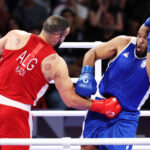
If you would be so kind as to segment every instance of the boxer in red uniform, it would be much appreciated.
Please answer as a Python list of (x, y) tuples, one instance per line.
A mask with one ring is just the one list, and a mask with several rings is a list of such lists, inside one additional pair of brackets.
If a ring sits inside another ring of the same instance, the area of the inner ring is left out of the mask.
[[(70, 25), (68, 21), (64, 18), (59, 16), (52, 16), (47, 18), (43, 25), (42, 31), (39, 36), (18, 30), (14, 30), (7, 33), (4, 37), (0, 39), (0, 138), (30, 138), (32, 131), (32, 121), (30, 113), (30, 109), (32, 105), (36, 105), (36, 103), (41, 96), (45, 93), (48, 87), (51, 80), (55, 81), (56, 88), (57, 88), (62, 99), (67, 106), (79, 109), (87, 109), (101, 113), (109, 117), (109, 112), (115, 113), (114, 117), (120, 112), (121, 108), (117, 100), (107, 99), (102, 102), (96, 100), (86, 99), (79, 96), (75, 93), (74, 87), (72, 82), (70, 78), (69, 78), (67, 66), (65, 62), (56, 52), (53, 47), (59, 46), (63, 42), (65, 38), (68, 34), (70, 30)], [(2, 145), (0, 150), (29, 150), (29, 146), (6, 146)]]

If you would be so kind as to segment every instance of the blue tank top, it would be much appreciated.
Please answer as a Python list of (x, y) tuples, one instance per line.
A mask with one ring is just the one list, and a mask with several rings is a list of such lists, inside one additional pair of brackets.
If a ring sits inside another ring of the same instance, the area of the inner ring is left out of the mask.
[(135, 53), (136, 43), (136, 39), (134, 36), (126, 47), (113, 61), (109, 63), (108, 67), (101, 80), (99, 86), (99, 91), (101, 95), (107, 98), (107, 97), (114, 96), (118, 98), (119, 102), (122, 107), (122, 110), (131, 111), (136, 111), (140, 109), (147, 99), (149, 95), (149, 80), (146, 69), (146, 57), (141, 59), (137, 57), (136, 57)]

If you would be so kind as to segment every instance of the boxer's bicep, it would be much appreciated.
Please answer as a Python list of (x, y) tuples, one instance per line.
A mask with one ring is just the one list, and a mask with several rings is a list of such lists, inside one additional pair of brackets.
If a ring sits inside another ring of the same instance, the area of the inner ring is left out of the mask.
[(95, 53), (96, 60), (97, 59), (104, 59), (116, 57), (116, 55), (118, 55), (125, 47), (129, 42), (131, 38), (132, 37), (122, 36), (118, 36), (106, 42), (104, 42), (97, 46), (93, 48), (93, 50)]
[(42, 72), (44, 75), (47, 81), (50, 82), (52, 80), (54, 80), (55, 84), (56, 87), (59, 92), (60, 96), (65, 99), (69, 97), (69, 95), (73, 95), (70, 93), (75, 90), (73, 90), (74, 87), (72, 82), (69, 76), (68, 69), (66, 62), (59, 56), (57, 54), (54, 54), (50, 55), (42, 61), (42, 67), (41, 65), (42, 71)]

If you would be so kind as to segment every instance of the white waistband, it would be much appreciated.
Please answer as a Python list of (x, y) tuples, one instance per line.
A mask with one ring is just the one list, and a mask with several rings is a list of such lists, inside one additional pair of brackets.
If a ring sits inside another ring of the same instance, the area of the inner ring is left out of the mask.
[(1, 104), (14, 107), (27, 111), (30, 111), (31, 109), (31, 105), (21, 103), (14, 100), (8, 98), (1, 95), (0, 96), (0, 104)]

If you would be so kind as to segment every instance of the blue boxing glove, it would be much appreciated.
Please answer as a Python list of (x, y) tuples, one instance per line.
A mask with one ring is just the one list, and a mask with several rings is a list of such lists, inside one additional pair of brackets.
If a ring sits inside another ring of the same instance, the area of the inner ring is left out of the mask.
[(150, 32), (148, 33), (147, 42), (147, 52), (150, 52)]
[(145, 26), (149, 27), (149, 32), (150, 30), (150, 17), (148, 18), (147, 18), (144, 24)]
[(97, 89), (97, 85), (96, 81), (94, 77), (93, 70), (94, 70), (92, 66), (87, 66), (89, 65), (85, 66), (84, 66), (82, 70), (81, 74), (77, 82), (76, 87), (76, 93), (80, 95), (81, 96), (85, 97), (89, 97), (94, 94), (95, 94)]
[[(150, 52), (150, 32), (148, 33), (147, 42), (147, 52)], [(149, 28), (149, 32), (150, 30), (150, 17), (148, 18), (147, 18), (144, 24), (146, 26)]]

